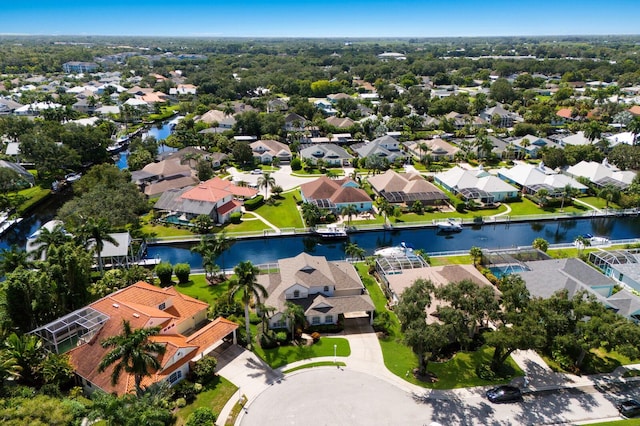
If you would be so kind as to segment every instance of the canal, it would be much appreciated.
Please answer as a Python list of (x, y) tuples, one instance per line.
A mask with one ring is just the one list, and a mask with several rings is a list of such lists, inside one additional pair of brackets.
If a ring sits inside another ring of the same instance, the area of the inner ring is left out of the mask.
[[(526, 223), (494, 224), (475, 227), (464, 227), (461, 232), (453, 234), (441, 234), (434, 228), (371, 231), (351, 234), (348, 241), (324, 241), (312, 236), (293, 236), (238, 240), (217, 260), (222, 268), (231, 268), (241, 261), (249, 260), (255, 264), (273, 263), (282, 258), (294, 256), (304, 251), (311, 254), (324, 256), (331, 260), (345, 259), (344, 248), (347, 242), (355, 243), (369, 254), (381, 247), (394, 246), (404, 242), (428, 253), (467, 250), (474, 246), (492, 249), (503, 249), (531, 245), (534, 239), (542, 238), (553, 244), (573, 242), (577, 236), (589, 233), (593, 235), (604, 236), (614, 240), (636, 238), (640, 236), (640, 217), (606, 217), (589, 219), (544, 221)], [(202, 267), (202, 258), (197, 254), (191, 253), (189, 244), (149, 246), (148, 257), (161, 259), (173, 263), (189, 263), (194, 270)]]

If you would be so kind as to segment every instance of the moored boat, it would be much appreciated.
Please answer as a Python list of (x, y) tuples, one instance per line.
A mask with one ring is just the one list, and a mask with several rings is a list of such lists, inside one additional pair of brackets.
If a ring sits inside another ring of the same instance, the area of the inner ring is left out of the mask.
[(385, 257), (404, 256), (408, 254), (413, 252), (413, 247), (409, 245), (402, 241), (401, 244), (397, 246), (387, 247), (381, 248), (374, 251), (374, 255), (377, 256)]
[(458, 232), (462, 230), (462, 224), (452, 219), (448, 219), (448, 220), (441, 222), (437, 222), (437, 226), (440, 231), (447, 232)]
[(322, 228), (315, 228), (314, 233), (322, 238), (333, 239), (347, 238), (348, 236), (345, 226), (340, 226), (336, 224), (329, 224)]

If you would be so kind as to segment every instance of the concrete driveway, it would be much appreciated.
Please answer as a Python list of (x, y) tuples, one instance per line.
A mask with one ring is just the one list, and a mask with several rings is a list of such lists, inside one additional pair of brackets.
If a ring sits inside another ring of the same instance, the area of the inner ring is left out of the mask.
[[(299, 177), (291, 175), (292, 171), (290, 165), (282, 165), (278, 170), (271, 172), (271, 176), (274, 177), (276, 184), (282, 187), (283, 191), (287, 191), (297, 187), (303, 183), (316, 179), (318, 177)], [(233, 181), (244, 181), (251, 185), (256, 185), (259, 179), (263, 175), (257, 174), (251, 174), (251, 172), (242, 172), (231, 166), (228, 171), (232, 177)], [(262, 189), (260, 194), (264, 194), (264, 189)], [(269, 196), (271, 194), (267, 192)]]

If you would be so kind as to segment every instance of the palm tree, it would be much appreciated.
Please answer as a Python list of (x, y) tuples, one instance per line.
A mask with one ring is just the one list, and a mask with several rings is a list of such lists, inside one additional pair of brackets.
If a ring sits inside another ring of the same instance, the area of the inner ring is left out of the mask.
[(575, 194), (575, 189), (569, 184), (568, 184), (563, 188), (562, 195), (562, 201), (560, 210), (562, 211), (564, 206), (565, 200), (567, 198), (572, 199)]
[(592, 143), (601, 137), (603, 131), (602, 126), (599, 122), (595, 121), (591, 121), (584, 130), (584, 136)]
[(97, 221), (92, 218), (90, 218), (79, 227), (76, 233), (76, 238), (80, 244), (87, 248), (92, 244), (98, 263), (99, 271), (102, 272), (103, 268), (102, 252), (103, 252), (105, 242), (108, 242), (117, 247), (119, 244), (112, 235), (109, 234), (110, 226), (106, 219), (102, 218)]
[(575, 245), (578, 249), (579, 255), (581, 254), (585, 247), (592, 245), (590, 239), (582, 235), (579, 235), (575, 240)]
[(347, 216), (348, 220), (348, 226), (351, 227), (351, 222), (352, 216), (357, 215), (358, 211), (356, 206), (353, 204), (348, 204), (342, 208), (340, 214), (343, 216)]
[(285, 304), (285, 310), (283, 314), (289, 320), (291, 333), (291, 340), (294, 341), (295, 335), (296, 325), (303, 322), (306, 319), (303, 308), (301, 306), (291, 302), (287, 301)]
[(32, 256), (37, 260), (42, 258), (43, 254), (47, 256), (49, 249), (55, 246), (59, 246), (71, 240), (71, 236), (65, 231), (62, 223), (57, 223), (51, 231), (45, 227), (40, 228), (38, 235), (34, 241), (36, 248), (33, 252)]
[(378, 203), (378, 209), (380, 213), (384, 216), (385, 224), (389, 221), (388, 220), (389, 215), (393, 214), (394, 208), (394, 206), (389, 203), (384, 197), (379, 197), (377, 201)]
[(478, 262), (478, 260), (481, 260), (483, 255), (481, 247), (473, 246), (470, 250), (469, 254), (472, 256), (474, 266), (476, 266)]
[(533, 240), (532, 246), (533, 248), (541, 251), (545, 252), (549, 249), (549, 244), (545, 239), (541, 238), (537, 238)]
[(20, 370), (20, 381), (28, 385), (33, 385), (36, 381), (37, 371), (45, 355), (42, 342), (36, 335), (30, 334), (18, 335), (13, 333), (6, 338), (4, 345), (4, 353), (10, 359), (14, 359), (17, 367), (12, 367)]
[(308, 227), (312, 227), (316, 225), (320, 220), (322, 213), (318, 206), (308, 202), (306, 202), (301, 205), (302, 216), (305, 223)]
[(257, 282), (257, 276), (260, 270), (249, 261), (242, 261), (233, 269), (236, 277), (230, 289), (230, 297), (234, 298), (239, 292), (244, 306), (245, 322), (247, 341), (249, 347), (251, 343), (250, 320), (249, 315), (249, 306), (252, 296), (256, 299), (256, 305), (260, 303), (261, 297), (268, 298), (268, 294), (265, 288)]
[(24, 250), (20, 249), (17, 245), (13, 245), (7, 249), (2, 249), (0, 252), (0, 275), (5, 275), (15, 270), (21, 266), (25, 268), (30, 268), (31, 264), (28, 253)]
[(257, 309), (261, 319), (262, 325), (262, 333), (266, 333), (268, 321), (276, 310), (276, 308), (271, 306), (260, 303)]
[(265, 172), (264, 174), (260, 176), (257, 182), (258, 188), (262, 189), (263, 187), (265, 190), (265, 200), (267, 197), (267, 190), (272, 188), (274, 187), (276, 183), (275, 179), (269, 172)]
[(226, 250), (231, 246), (231, 239), (227, 237), (224, 231), (214, 235), (206, 235), (202, 236), (200, 242), (195, 246), (191, 248), (192, 252), (200, 254), (203, 259), (203, 266), (205, 270), (207, 282), (213, 283), (215, 276), (220, 269), (216, 263), (216, 259)]
[(627, 130), (632, 133), (633, 137), (632, 141), (634, 146), (635, 146), (637, 142), (638, 136), (640, 133), (640, 117), (634, 117), (629, 123), (627, 126)]
[(353, 259), (358, 259), (363, 260), (365, 256), (365, 249), (364, 249), (360, 247), (355, 243), (350, 243), (350, 242), (346, 244), (345, 249), (345, 254), (349, 257)]
[(428, 163), (427, 162), (427, 155), (430, 150), (430, 149), (429, 145), (425, 142), (419, 142), (418, 145), (420, 153), (420, 161), (424, 164)]
[(484, 134), (480, 134), (476, 139), (475, 144), (478, 154), (479, 158), (486, 158), (490, 156), (492, 152), (493, 148), (493, 144), (491, 140)]
[(598, 193), (599, 198), (605, 199), (606, 204), (606, 208), (609, 208), (609, 202), (616, 202), (620, 197), (620, 190), (616, 187), (611, 184), (608, 184), (602, 187)]
[(141, 396), (143, 392), (141, 385), (143, 377), (151, 375), (152, 371), (159, 369), (161, 365), (157, 357), (166, 351), (165, 345), (150, 340), (149, 338), (159, 334), (160, 327), (144, 328), (133, 330), (129, 321), (123, 320), (121, 334), (104, 339), (101, 343), (103, 348), (114, 347), (104, 357), (99, 364), (98, 369), (101, 373), (114, 364), (111, 376), (111, 384), (116, 385), (123, 370), (127, 373), (134, 375), (137, 396)]

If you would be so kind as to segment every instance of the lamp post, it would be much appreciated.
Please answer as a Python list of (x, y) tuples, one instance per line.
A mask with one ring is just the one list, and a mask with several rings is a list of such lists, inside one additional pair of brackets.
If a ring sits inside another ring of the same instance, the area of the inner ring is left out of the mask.
[(334, 365), (337, 361), (336, 359), (337, 355), (337, 346), (338, 345), (334, 344)]

